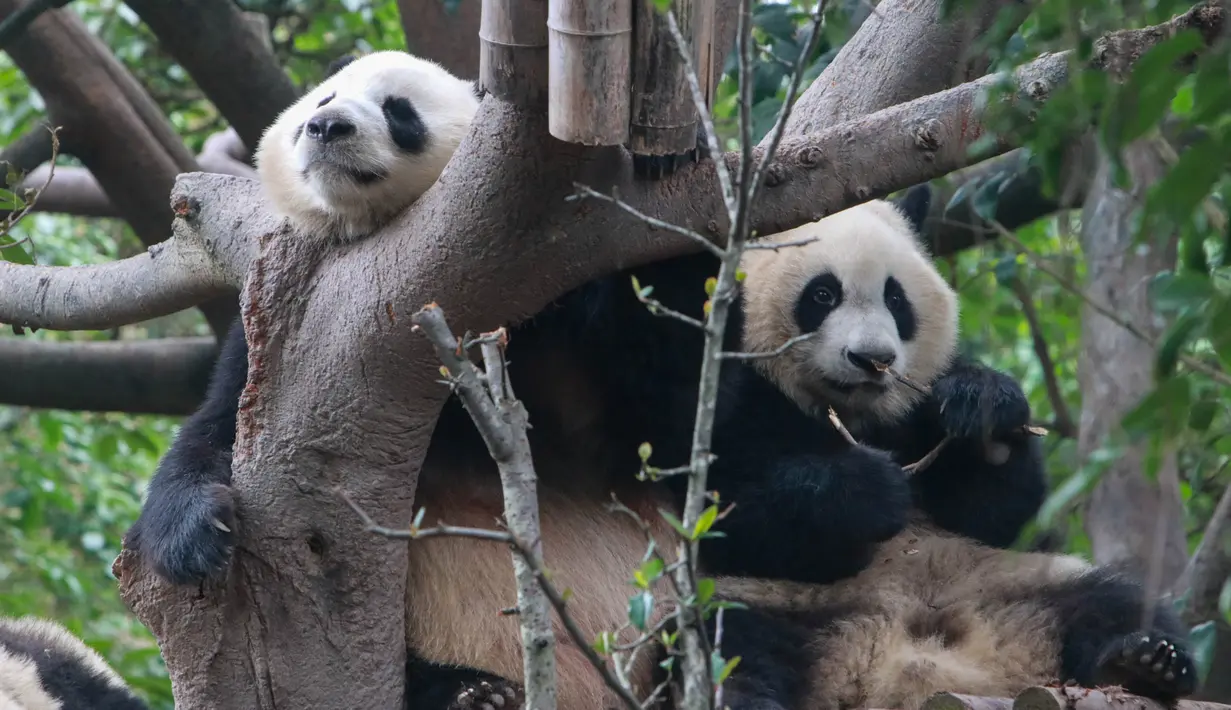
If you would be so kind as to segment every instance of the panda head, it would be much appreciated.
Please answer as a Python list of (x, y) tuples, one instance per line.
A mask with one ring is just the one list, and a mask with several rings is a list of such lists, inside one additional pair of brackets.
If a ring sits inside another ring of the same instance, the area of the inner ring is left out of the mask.
[(280, 114), (263, 135), (256, 154), (257, 169), (267, 197), (275, 211), (306, 237), (347, 242), (372, 232), (411, 204), (434, 184), (468, 130), (480, 102), (473, 83), (455, 77), (436, 64), (401, 51), (383, 51), (335, 62), (325, 80)]
[(919, 384), (928, 385), (942, 373), (957, 352), (958, 306), (956, 294), (936, 269), (918, 238), (917, 227), (930, 202), (925, 186), (909, 194), (901, 207), (883, 200), (866, 203), (792, 230), (767, 237), (760, 241), (785, 244), (815, 238), (806, 244), (771, 250), (746, 251), (742, 266), (746, 273), (742, 289), (744, 308), (742, 347), (749, 352), (772, 352), (793, 336), (817, 332), (778, 356), (753, 360), (754, 365), (805, 411), (822, 415), (828, 405), (836, 407), (849, 427), (864, 421), (894, 422), (906, 414), (920, 395), (876, 366), (881, 364)]

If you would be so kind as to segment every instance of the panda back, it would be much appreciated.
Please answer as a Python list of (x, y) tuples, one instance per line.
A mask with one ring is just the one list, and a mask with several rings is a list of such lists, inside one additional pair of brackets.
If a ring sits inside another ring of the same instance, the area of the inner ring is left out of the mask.
[(114, 670), (94, 651), (60, 625), (47, 620), (27, 617), (19, 619), (0, 619), (0, 710), (108, 710), (145, 710), (145, 704), (137, 698)]

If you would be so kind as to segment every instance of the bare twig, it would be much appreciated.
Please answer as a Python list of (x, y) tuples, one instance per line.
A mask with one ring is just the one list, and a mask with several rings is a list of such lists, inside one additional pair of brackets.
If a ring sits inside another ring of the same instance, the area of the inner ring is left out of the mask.
[(903, 466), (903, 470), (909, 475), (913, 475), (925, 469), (933, 463), (951, 439), (947, 434), (940, 442), (921, 459), (914, 463)]
[(1055, 415), (1054, 426), (1063, 438), (1074, 438), (1077, 433), (1077, 428), (1068, 406), (1063, 397), (1055, 371), (1055, 364), (1050, 355), (1047, 342), (1043, 335), (1041, 322), (1034, 304), (1032, 295), (1021, 278), (1013, 277), (1009, 284), (1022, 306), (1024, 316), (1031, 333), (1033, 347), (1043, 373), (1045, 387)]
[(820, 240), (820, 237), (810, 237), (784, 242), (757, 242), (746, 245), (745, 251), (760, 250), (771, 250), (776, 252), (785, 248), (804, 246)]
[[(430, 528), (419, 528), (415, 523), (408, 529), (402, 530), (380, 526), (341, 489), (335, 489), (335, 493), (360, 517), (367, 531), (392, 539), (411, 540), (434, 537), (463, 537), (503, 543), (509, 545), (515, 556), (531, 569), (537, 584), (558, 615), (570, 637), (592, 665), (602, 676), (605, 682), (621, 699), (628, 710), (640, 710), (642, 704), (615, 677), (568, 612), (567, 602), (550, 581), (540, 559), (531, 548), (509, 532), (452, 526), (442, 523)], [(519, 605), (518, 613), (523, 615), (524, 611)], [(423, 516), (422, 508), (417, 519)]]
[(573, 184), (579, 193), (569, 197), (565, 200), (591, 198), (595, 198), (612, 204), (646, 223), (652, 227), (675, 233), (688, 238), (701, 245), (716, 256), (721, 256), (723, 250), (709, 239), (697, 232), (650, 216), (621, 200), (615, 195), (609, 196), (577, 182)]
[(858, 442), (844, 425), (834, 409), (830, 406), (828, 409), (828, 416), (829, 420), (846, 441), (853, 446), (858, 446)]
[(522, 641), (526, 702), (528, 707), (554, 710), (556, 705), (554, 640), (544, 587), (536, 581), (542, 552), (537, 495), (537, 481), (527, 434), (528, 416), (524, 407), (514, 396), (507, 374), (502, 350), (507, 338), (503, 328), (479, 338), (485, 372), (481, 375), (468, 358), (461, 343), (451, 331), (440, 307), (432, 302), (411, 317), (416, 329), (424, 333), (433, 345), (453, 388), (459, 395), (483, 437), (499, 471), (503, 490), (506, 520), (518, 549), (513, 558)]
[(776, 357), (781, 355), (795, 345), (819, 336), (820, 330), (794, 336), (787, 340), (779, 347), (769, 351), (753, 353), (749, 352), (721, 352), (719, 356), (725, 359), (742, 360), (751, 360)]
[[(8, 234), (14, 226), (32, 210), (42, 192), (47, 189), (54, 175), (55, 161), (59, 153), (60, 146), (58, 134), (60, 127), (48, 128), (51, 138), (51, 158), (47, 177), (42, 187), (37, 190), (27, 190), (25, 195), (21, 196), (25, 203), (21, 209), (10, 214), (0, 221), (0, 237)], [(0, 249), (17, 246), (29, 240), (29, 236), (6, 244), (0, 244)]]

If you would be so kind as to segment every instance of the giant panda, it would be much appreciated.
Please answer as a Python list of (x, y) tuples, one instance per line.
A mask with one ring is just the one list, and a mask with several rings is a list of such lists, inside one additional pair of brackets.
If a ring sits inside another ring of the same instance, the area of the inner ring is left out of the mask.
[[(336, 63), (327, 79), (283, 112), (267, 130), (256, 152), (258, 172), (270, 204), (303, 238), (343, 242), (365, 236), (414, 201), (431, 186), (466, 133), (480, 100), (474, 84), (455, 78), (435, 64), (402, 52), (380, 52)], [(612, 492), (651, 523), (659, 540), (671, 532), (656, 510), (671, 503), (659, 490), (637, 485), (630, 474), (617, 480), (601, 462), (608, 459), (600, 409), (592, 400), (593, 386), (572, 367), (571, 344), (561, 331), (566, 319), (552, 317), (514, 329), (510, 351), (517, 391), (535, 421), (530, 435), (536, 454), (545, 563), (556, 572), (560, 588), (571, 588), (570, 612), (589, 638), (626, 624), (627, 578), (641, 563), (647, 544), (641, 529), (607, 509)], [(521, 647), (517, 618), (496, 613), (516, 603), (508, 549), (486, 542), (453, 538), (434, 538), (410, 542), (407, 594), (407, 703), (418, 710), (516, 705), (520, 686), (502, 680), (522, 677)], [(247, 346), (242, 323), (236, 319), (225, 339), (202, 405), (186, 421), (151, 479), (141, 513), (124, 544), (155, 572), (172, 583), (193, 584), (225, 574), (239, 523), (230, 482), (238, 403), (247, 378)], [(488, 527), (504, 512), (499, 475), (477, 431), (456, 398), (448, 399), (419, 477), (415, 503), (432, 518), (463, 526)], [(557, 620), (558, 703), (562, 710), (614, 707), (611, 695)], [(632, 680), (648, 692), (652, 668), (647, 654), (631, 672)]]
[[(958, 313), (955, 296), (916, 244), (916, 232), (930, 205), (931, 189), (923, 184), (894, 201), (874, 201), (848, 209), (801, 228), (766, 237), (744, 259), (749, 280), (761, 272), (758, 288), (745, 286), (731, 310), (724, 350), (773, 350), (795, 334), (822, 330), (819, 337), (799, 344), (775, 359), (723, 361), (708, 486), (735, 506), (723, 519), (724, 536), (701, 545), (701, 561), (708, 573), (749, 575), (823, 584), (850, 576), (865, 568), (878, 545), (903, 530), (908, 509), (918, 509), (943, 528), (994, 547), (1009, 547), (1042, 505), (1047, 485), (1038, 440), (1021, 432), (1031, 416), (1029, 404), (1016, 381), (955, 352)], [(664, 306), (696, 319), (703, 318), (705, 280), (718, 272), (717, 258), (707, 252), (655, 263), (598, 280), (561, 299), (554, 318), (572, 318), (566, 329), (577, 342), (610, 415), (609, 434), (621, 440), (622, 467), (636, 469), (637, 443), (651, 443), (651, 464), (665, 469), (686, 464), (691, 446), (703, 336), (694, 326), (650, 313), (631, 286), (630, 275)], [(854, 435), (885, 450), (851, 446), (828, 424), (817, 427), (831, 405)], [(933, 464), (908, 481), (900, 468), (925, 456), (946, 436), (952, 437)], [(933, 386), (928, 398), (870, 365), (877, 357), (916, 384)], [(771, 250), (762, 246), (803, 235), (821, 237), (814, 244)], [(827, 539), (837, 544), (765, 545), (766, 540), (806, 540)], [(687, 478), (678, 476), (665, 479), (679, 501)], [(846, 292), (827, 267), (831, 264), (847, 279)]]
[[(724, 702), (733, 710), (788, 710), (874, 707), (912, 710), (937, 691), (1008, 697), (1030, 685), (1071, 680), (1083, 685), (1122, 684), (1131, 691), (1167, 700), (1194, 692), (1197, 679), (1183, 629), (1169, 604), (1149, 604), (1141, 585), (1129, 575), (1066, 556), (1002, 550), (982, 542), (1007, 542), (1026, 512), (1033, 516), (1041, 490), (1033, 453), (990, 464), (966, 433), (981, 428), (979, 403), (987, 403), (990, 435), (1032, 451), (1019, 430), (1030, 412), (1017, 387), (1000, 375), (951, 364), (957, 341), (957, 297), (935, 268), (905, 214), (886, 202), (871, 202), (793, 230), (766, 237), (762, 249), (746, 253), (729, 349), (765, 355), (802, 333), (817, 334), (775, 357), (728, 361), (718, 407), (712, 487), (735, 508), (713, 528), (727, 536), (701, 542), (701, 559), (717, 576), (718, 595), (749, 607), (725, 613), (722, 654), (743, 659), (725, 685)], [(920, 459), (944, 432), (954, 437), (928, 466), (910, 478), (900, 465)], [(875, 366), (882, 362), (919, 384), (932, 386), (926, 397)], [(828, 421), (830, 407), (860, 443), (851, 444)]]
[(18, 619), (0, 617), (0, 710), (146, 710), (146, 706), (101, 656), (60, 625), (49, 620), (27, 617)]

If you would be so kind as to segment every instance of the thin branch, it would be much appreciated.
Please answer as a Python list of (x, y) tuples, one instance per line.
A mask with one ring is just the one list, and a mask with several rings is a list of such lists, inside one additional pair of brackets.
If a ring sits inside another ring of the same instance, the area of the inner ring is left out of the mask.
[(790, 338), (777, 348), (769, 351), (752, 353), (753, 352), (722, 352), (718, 354), (722, 359), (742, 360), (751, 360), (772, 358), (782, 355), (789, 349), (797, 344), (801, 343), (819, 336), (821, 331), (820, 330), (802, 334)]
[(903, 470), (910, 476), (922, 471), (932, 464), (951, 440), (950, 436), (946, 435), (942, 440), (919, 461), (903, 466)]
[[(367, 531), (392, 539), (407, 540), (435, 537), (463, 537), (507, 544), (519, 559), (532, 570), (536, 582), (558, 615), (570, 637), (594, 668), (599, 672), (610, 689), (616, 692), (628, 710), (640, 710), (642, 704), (613, 675), (607, 665), (592, 647), (592, 643), (576, 624), (568, 610), (566, 601), (550, 581), (546, 572), (533, 550), (511, 533), (473, 528), (456, 527), (440, 523), (431, 528), (419, 528), (414, 525), (405, 530), (395, 529), (380, 526), (340, 488), (334, 488), (335, 493), (359, 516)], [(519, 614), (525, 610), (518, 606)], [(532, 707), (527, 699), (527, 707)]]
[(458, 393), (484, 439), (490, 454), (497, 464), (503, 489), (505, 518), (518, 549), (512, 560), (517, 583), (517, 605), (520, 616), (525, 694), (527, 707), (555, 710), (556, 662), (548, 601), (544, 597), (545, 588), (536, 582), (542, 551), (536, 476), (528, 436), (528, 415), (522, 403), (515, 398), (507, 374), (503, 348), (507, 341), (507, 333), (501, 328), (478, 339), (484, 363), (484, 372), (480, 374), (466, 355), (463, 345), (451, 331), (439, 306), (431, 303), (412, 316), (413, 327), (425, 334), (443, 363), (452, 388)]
[(776, 252), (784, 248), (804, 246), (820, 240), (820, 237), (810, 237), (784, 242), (758, 242), (749, 244), (745, 246), (745, 251), (760, 250), (771, 250)]
[(835, 428), (851, 446), (858, 446), (858, 442), (844, 425), (834, 409), (830, 406), (828, 409), (828, 419)]
[(609, 196), (594, 190), (587, 186), (574, 182), (575, 187), (579, 194), (565, 199), (572, 199), (595, 198), (614, 205), (649, 225), (655, 228), (664, 230), (687, 237), (717, 256), (721, 256), (723, 252), (721, 248), (699, 233), (689, 229), (649, 216), (615, 196)]
[(1219, 596), (1231, 572), (1231, 487), (1227, 485), (1205, 528), (1200, 542), (1190, 559), (1173, 592), (1180, 596), (1187, 592), (1188, 597), (1183, 616), (1186, 622), (1191, 626), (1219, 617)]
[(1045, 387), (1055, 415), (1054, 428), (1065, 438), (1076, 438), (1077, 428), (1069, 408), (1063, 397), (1056, 374), (1056, 366), (1050, 355), (1047, 341), (1043, 336), (1042, 325), (1033, 301), (1033, 297), (1023, 281), (1018, 277), (1013, 277), (1009, 284), (1020, 303), (1031, 334), (1033, 347), (1043, 373)]

